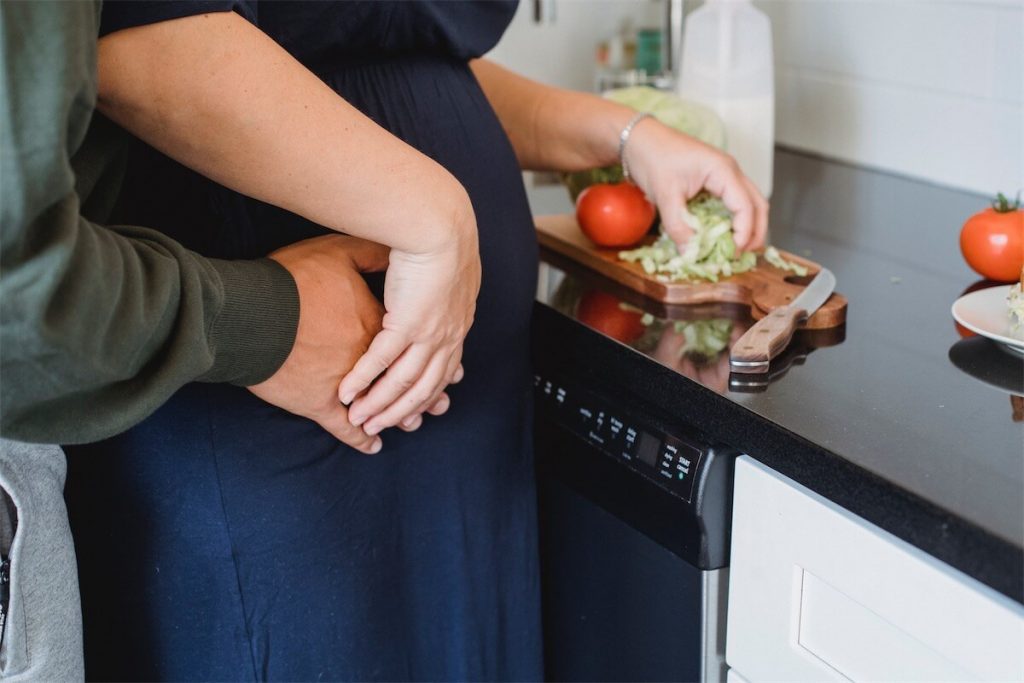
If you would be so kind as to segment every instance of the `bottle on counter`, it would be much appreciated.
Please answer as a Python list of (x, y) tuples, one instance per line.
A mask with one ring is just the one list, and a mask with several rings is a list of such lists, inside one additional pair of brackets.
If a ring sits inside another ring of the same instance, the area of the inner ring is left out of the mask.
[(648, 76), (653, 76), (662, 73), (662, 30), (658, 28), (646, 28), (638, 30), (636, 35), (635, 68)]
[(771, 195), (774, 143), (774, 85), (773, 52), (770, 19), (747, 0), (707, 0), (704, 5), (691, 13), (685, 24), (677, 92), (680, 97), (706, 105), (718, 114), (725, 126), (727, 151), (736, 158), (741, 167), (766, 197)]
[(671, 78), (663, 68), (661, 51), (662, 30), (658, 28), (644, 28), (636, 29), (631, 18), (627, 18), (623, 22), (619, 30), (608, 39), (599, 43), (595, 52), (596, 62), (595, 89), (599, 94), (613, 89), (641, 85), (646, 85), (661, 89), (671, 89)]

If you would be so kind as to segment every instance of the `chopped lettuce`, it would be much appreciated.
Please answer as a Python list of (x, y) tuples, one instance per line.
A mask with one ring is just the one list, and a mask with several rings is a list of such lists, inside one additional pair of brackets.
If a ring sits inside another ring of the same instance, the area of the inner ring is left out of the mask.
[(639, 263), (646, 273), (666, 282), (672, 281), (702, 279), (716, 282), (721, 277), (727, 277), (750, 270), (756, 265), (756, 255), (752, 252), (737, 253), (732, 237), (731, 214), (720, 200), (705, 192), (697, 196), (688, 203), (689, 221), (694, 233), (683, 252), (679, 252), (674, 241), (663, 233), (652, 245), (620, 252), (618, 257), (624, 261)]
[(798, 276), (805, 276), (808, 272), (807, 268), (797, 263), (784, 259), (780, 254), (777, 248), (769, 245), (765, 250), (763, 257), (770, 264), (780, 269), (792, 272)]
[[(618, 257), (625, 261), (639, 264), (647, 274), (663, 282), (690, 280), (707, 280), (716, 283), (719, 279), (751, 270), (757, 263), (755, 252), (737, 252), (732, 236), (731, 214), (722, 201), (703, 191), (688, 202), (689, 224), (695, 232), (681, 254), (672, 239), (663, 233), (649, 246), (619, 252)], [(771, 265), (804, 277), (808, 272), (806, 267), (783, 258), (775, 247), (767, 246), (763, 258)]]

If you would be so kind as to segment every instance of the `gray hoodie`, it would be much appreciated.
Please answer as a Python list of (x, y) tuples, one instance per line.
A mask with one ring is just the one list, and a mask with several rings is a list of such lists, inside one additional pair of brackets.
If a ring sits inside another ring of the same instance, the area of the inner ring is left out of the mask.
[(82, 646), (81, 616), (75, 558), (63, 495), (66, 464), (63, 452), (56, 446), (26, 444), (0, 439), (0, 552), (10, 562), (8, 592), (0, 651), (0, 678), (6, 681), (53, 681), (82, 680), (84, 676)]

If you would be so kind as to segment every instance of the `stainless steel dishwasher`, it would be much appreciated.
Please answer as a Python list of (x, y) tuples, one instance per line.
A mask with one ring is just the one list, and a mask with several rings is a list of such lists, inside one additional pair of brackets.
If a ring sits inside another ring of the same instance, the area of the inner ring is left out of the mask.
[[(642, 399), (644, 378), (634, 375), (628, 383), (608, 370), (618, 356), (633, 352), (538, 305), (534, 321), (536, 415), (535, 432), (541, 532), (542, 595), (546, 678), (552, 681), (725, 681), (724, 657), (728, 546), (734, 452), (711, 442), (693, 426), (665, 414)], [(602, 352), (592, 356), (583, 342)]]

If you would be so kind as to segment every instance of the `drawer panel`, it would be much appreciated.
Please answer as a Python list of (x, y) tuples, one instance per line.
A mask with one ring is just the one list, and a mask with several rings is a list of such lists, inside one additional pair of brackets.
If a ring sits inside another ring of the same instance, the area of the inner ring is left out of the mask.
[(858, 681), (883, 680), (923, 680), (939, 682), (972, 680), (973, 676), (940, 653), (930, 648), (910, 634), (839, 591), (807, 570), (802, 571), (797, 644), (845, 677)]
[(1024, 680), (1024, 607), (745, 456), (737, 460), (735, 484), (726, 661), (752, 683), (771, 680), (938, 681)]

